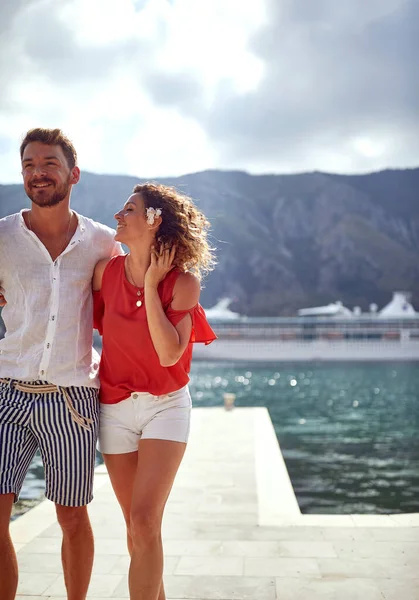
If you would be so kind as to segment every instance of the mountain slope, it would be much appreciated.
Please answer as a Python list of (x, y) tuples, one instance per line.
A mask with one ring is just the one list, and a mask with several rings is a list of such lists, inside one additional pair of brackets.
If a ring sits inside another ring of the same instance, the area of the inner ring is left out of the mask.
[[(227, 295), (236, 299), (232, 308), (246, 314), (265, 315), (294, 314), (298, 308), (340, 299), (348, 306), (360, 305), (365, 310), (372, 301), (382, 305), (388, 302), (394, 289), (411, 290), (413, 303), (419, 308), (419, 207), (417, 196), (419, 185), (419, 168), (351, 176), (318, 173), (254, 176), (241, 172), (207, 171), (159, 181), (173, 185), (192, 196), (212, 222), (212, 243), (217, 248), (218, 264), (215, 270), (206, 280), (202, 298), (204, 306), (209, 306), (222, 296)], [(135, 184), (144, 180), (121, 176), (83, 174), (80, 182), (73, 190), (72, 205), (75, 210), (112, 226), (114, 212), (121, 206)], [(21, 186), (0, 186), (0, 217), (19, 210), (29, 204)]]

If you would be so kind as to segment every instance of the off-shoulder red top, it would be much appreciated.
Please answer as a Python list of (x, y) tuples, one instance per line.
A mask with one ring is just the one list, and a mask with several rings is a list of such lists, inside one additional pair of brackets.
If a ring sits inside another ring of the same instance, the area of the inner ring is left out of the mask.
[(99, 398), (102, 403), (113, 404), (128, 398), (133, 391), (146, 392), (158, 396), (176, 391), (188, 383), (192, 352), (192, 343), (197, 342), (210, 343), (217, 338), (206, 318), (204, 310), (199, 304), (188, 310), (175, 310), (171, 308), (174, 286), (180, 271), (172, 270), (159, 285), (158, 290), (166, 316), (173, 325), (179, 323), (186, 314), (190, 314), (192, 319), (192, 328), (190, 341), (184, 353), (175, 365), (168, 367), (161, 366), (150, 335), (147, 320), (145, 304), (137, 308), (137, 288), (126, 279), (124, 264), (125, 256), (116, 256), (110, 260), (104, 271), (101, 290), (93, 293), (94, 299), (94, 326), (104, 338), (99, 373), (101, 385)]

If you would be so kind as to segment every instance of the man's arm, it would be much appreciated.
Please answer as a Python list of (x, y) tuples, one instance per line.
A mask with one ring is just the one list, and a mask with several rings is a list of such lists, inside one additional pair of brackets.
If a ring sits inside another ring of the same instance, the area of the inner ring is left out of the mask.
[[(7, 302), (6, 301), (4, 295), (5, 291), (3, 287), (2, 286), (2, 282), (0, 279), (0, 307), (1, 307), (5, 306)], [(0, 267), (0, 272), (4, 273), (4, 271), (5, 265), (1, 264)], [(3, 249), (0, 243), (0, 257), (3, 256)], [(1, 240), (1, 235), (0, 238)]]
[(4, 292), (5, 292), (4, 288), (0, 285), (0, 307), (6, 306), (7, 302), (4, 296)]

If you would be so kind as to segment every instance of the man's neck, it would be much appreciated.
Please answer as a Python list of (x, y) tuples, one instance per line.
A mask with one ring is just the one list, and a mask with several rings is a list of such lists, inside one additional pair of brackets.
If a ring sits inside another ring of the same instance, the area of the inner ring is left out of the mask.
[(40, 207), (33, 203), (30, 210), (26, 213), (26, 217), (25, 221), (29, 229), (30, 229), (36, 233), (47, 236), (53, 236), (61, 233), (68, 228), (73, 213), (70, 209), (69, 202), (64, 202), (64, 201), (58, 205), (50, 207)]

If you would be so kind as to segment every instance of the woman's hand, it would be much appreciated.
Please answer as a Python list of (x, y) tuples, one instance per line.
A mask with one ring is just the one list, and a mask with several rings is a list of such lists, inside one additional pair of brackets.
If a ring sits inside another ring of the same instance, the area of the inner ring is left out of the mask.
[(161, 243), (158, 249), (153, 246), (151, 249), (151, 263), (145, 275), (144, 284), (145, 287), (153, 287), (157, 288), (158, 285), (174, 267), (173, 262), (176, 251), (176, 246), (168, 247)]

